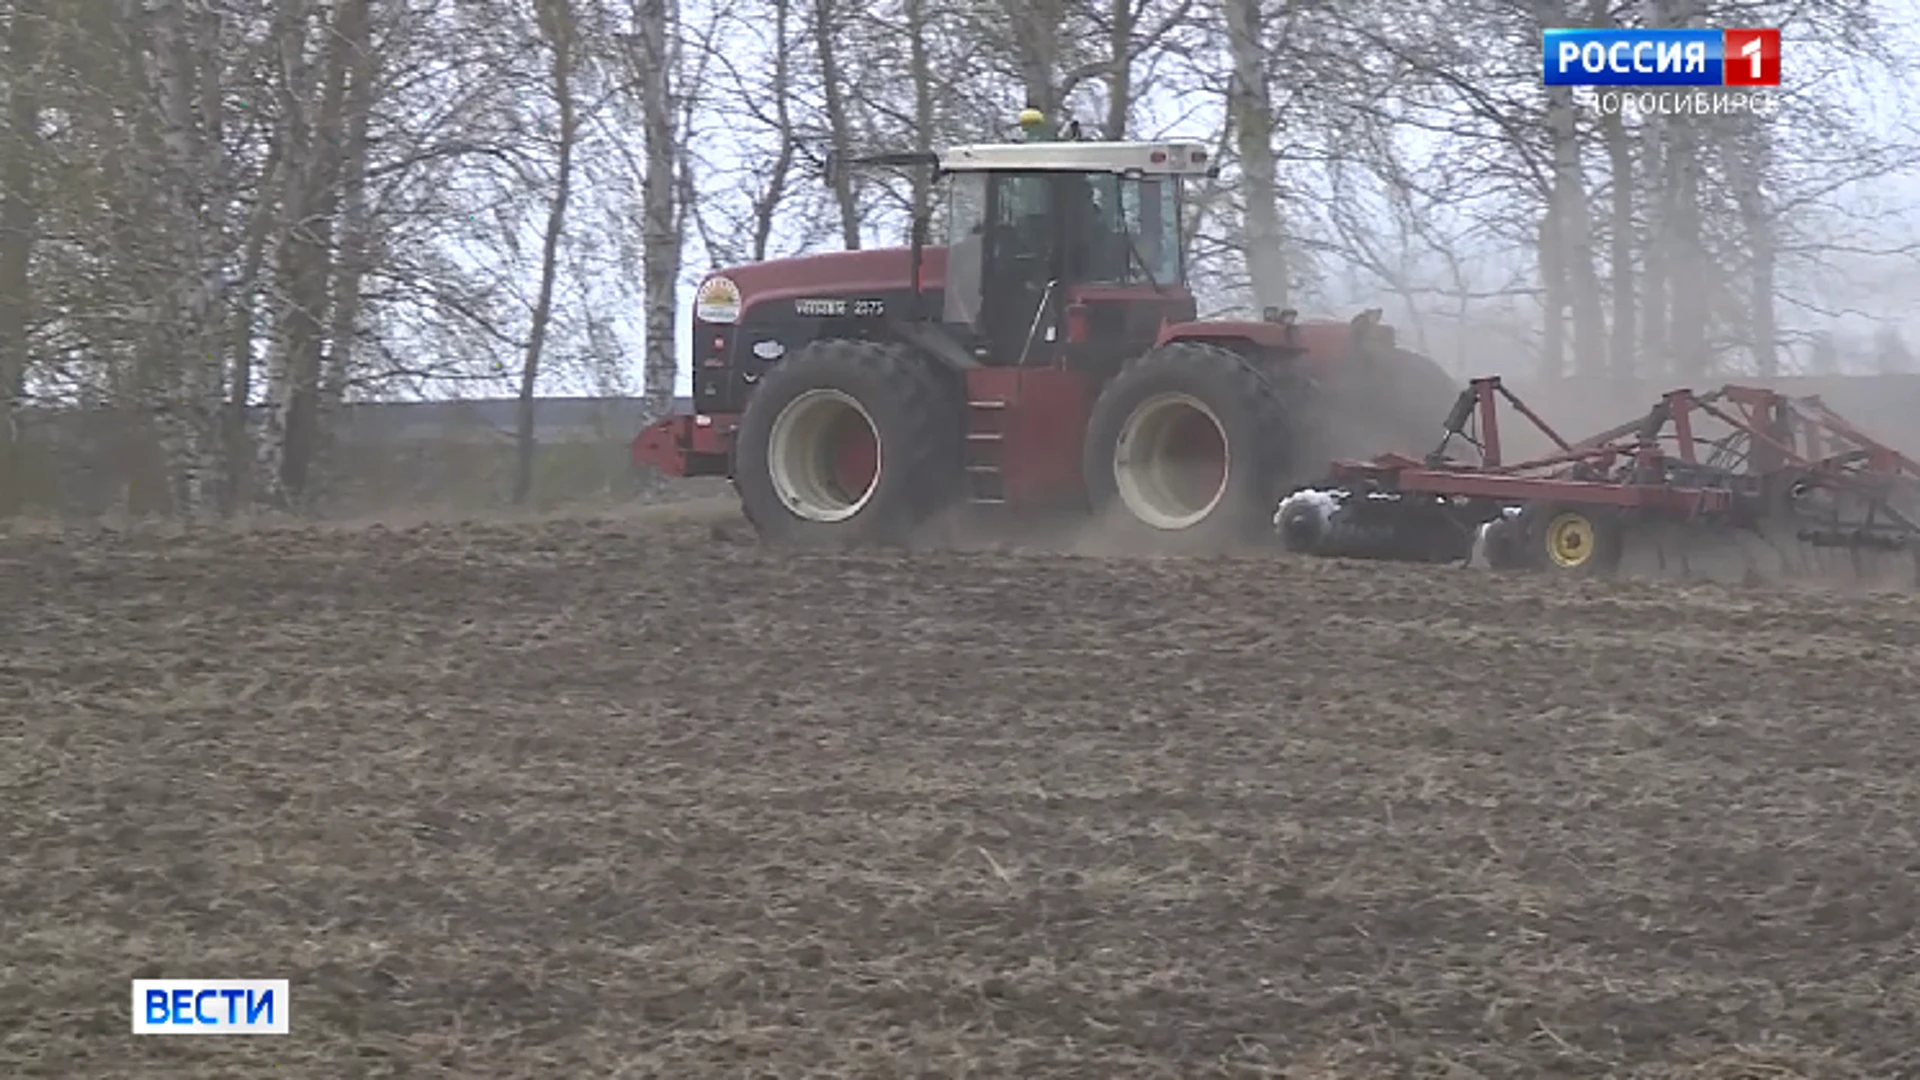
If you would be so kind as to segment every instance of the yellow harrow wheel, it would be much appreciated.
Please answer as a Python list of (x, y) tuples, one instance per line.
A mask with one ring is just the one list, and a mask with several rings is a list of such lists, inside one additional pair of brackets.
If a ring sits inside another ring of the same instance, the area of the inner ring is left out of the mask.
[(1534, 564), (1549, 572), (1570, 576), (1601, 575), (1612, 572), (1618, 564), (1621, 552), (1620, 524), (1614, 514), (1582, 507), (1536, 505), (1527, 508), (1523, 515), (1527, 520), (1524, 533), (1534, 551)]
[(1559, 568), (1571, 570), (1580, 568), (1593, 558), (1596, 531), (1591, 521), (1581, 514), (1569, 512), (1557, 515), (1547, 525), (1545, 537), (1548, 558)]

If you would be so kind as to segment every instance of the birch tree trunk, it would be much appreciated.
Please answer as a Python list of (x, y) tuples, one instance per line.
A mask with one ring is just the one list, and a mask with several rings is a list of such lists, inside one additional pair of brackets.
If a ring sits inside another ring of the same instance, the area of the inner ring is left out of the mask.
[(1540, 223), (1538, 248), (1542, 291), (1542, 347), (1536, 376), (1543, 381), (1557, 380), (1565, 376), (1567, 285), (1563, 252), (1563, 231), (1557, 220), (1557, 208), (1550, 204)]
[(230, 507), (244, 506), (256, 496), (253, 487), (255, 453), (247, 424), (254, 389), (255, 327), (259, 291), (268, 238), (274, 224), (280, 171), (278, 142), (269, 151), (255, 187), (258, 195), (245, 232), (229, 320), (229, 345), (230, 369), (227, 386), (227, 426), (226, 430), (227, 496)]
[(1279, 211), (1276, 161), (1273, 148), (1274, 114), (1270, 88), (1266, 76), (1262, 18), (1259, 0), (1225, 0), (1229, 49), (1233, 62), (1229, 107), (1231, 124), (1234, 128), (1243, 181), (1245, 258), (1256, 307), (1290, 307), (1290, 287), (1287, 255)]
[(551, 320), (559, 252), (571, 193), (573, 162), (578, 125), (572, 83), (576, 27), (569, 0), (539, 0), (539, 20), (552, 50), (551, 89), (559, 116), (556, 170), (543, 241), (540, 284), (522, 364), (516, 415), (516, 462), (513, 501), (522, 505), (532, 492), (535, 447), (535, 397), (543, 350)]
[[(282, 207), (284, 230), (277, 250), (282, 304), (280, 334), (286, 364), (277, 410), (283, 419), (278, 456), (279, 495), (292, 506), (304, 505), (311, 496), (310, 481), (322, 434), (322, 386), (333, 279), (335, 218), (338, 211), (349, 74), (367, 34), (371, 0), (343, 0), (335, 10), (324, 52), (325, 67), (318, 111), (305, 123), (306, 101), (283, 102), (291, 117), (283, 163), (289, 179)], [(283, 45), (283, 52), (306, 48), (305, 4), (298, 8), (301, 29)], [(294, 91), (309, 83), (305, 58), (287, 61), (289, 74), (302, 73)]]
[(1062, 0), (1002, 0), (1013, 32), (1013, 52), (1025, 97), (1025, 105), (1041, 112), (1048, 128), (1057, 128), (1068, 119), (1061, 113), (1065, 104), (1060, 75), (1061, 35), (1068, 13)]
[(1667, 181), (1672, 193), (1671, 211), (1663, 232), (1671, 261), (1667, 268), (1670, 287), (1670, 346), (1673, 375), (1686, 382), (1706, 376), (1710, 363), (1707, 336), (1711, 269), (1702, 258), (1699, 204), (1700, 177), (1697, 141), (1694, 126), (1683, 123), (1670, 125), (1666, 159)]
[(1132, 75), (1136, 13), (1135, 0), (1109, 0), (1109, 26), (1107, 84), (1108, 93), (1107, 112), (1103, 127), (1103, 136), (1109, 140), (1120, 140), (1126, 137), (1132, 110), (1133, 86)]
[(7, 139), (0, 151), (0, 243), (0, 515), (16, 509), (22, 481), (17, 474), (18, 415), (21, 408), (29, 354), (28, 339), (34, 304), (30, 274), (38, 217), (35, 171), (39, 156), (40, 111), (38, 90), (43, 12), (39, 0), (17, 0), (8, 26), (7, 55), (8, 112)]
[(358, 337), (362, 282), (368, 268), (372, 223), (367, 200), (368, 138), (375, 97), (376, 66), (371, 39), (371, 17), (347, 28), (359, 36), (339, 42), (348, 53), (346, 96), (344, 102), (346, 133), (341, 151), (340, 202), (340, 234), (334, 265), (331, 320), (322, 390), (323, 414), (330, 414), (342, 403), (354, 377), (355, 349)]
[(152, 201), (165, 182), (148, 167), (162, 156), (151, 138), (155, 131), (153, 88), (144, 33), (146, 25), (136, 4), (119, 0), (111, 12), (113, 32), (101, 34), (89, 73), (134, 105), (130, 117), (120, 110), (80, 110), (75, 117), (85, 128), (89, 142), (103, 150), (99, 159), (104, 235), (98, 249), (120, 273), (97, 294), (105, 307), (127, 323), (128, 330), (102, 340), (106, 372), (102, 386), (115, 418), (108, 451), (116, 467), (120, 509), (134, 516), (166, 509), (164, 467), (156, 481), (152, 467), (153, 449), (147, 442), (155, 399), (156, 361), (151, 328), (160, 325), (161, 290), (155, 287), (152, 260), (158, 259), (151, 223), (162, 218)]
[(1742, 237), (1748, 247), (1747, 334), (1756, 375), (1767, 379), (1779, 375), (1778, 331), (1774, 300), (1778, 253), (1775, 218), (1765, 196), (1764, 182), (1772, 167), (1772, 132), (1764, 122), (1730, 127), (1722, 141), (1721, 158), (1738, 212)]
[(1630, 382), (1635, 374), (1634, 351), (1637, 345), (1634, 261), (1636, 180), (1631, 141), (1621, 117), (1616, 112), (1606, 118), (1604, 132), (1611, 176), (1610, 286), (1613, 311), (1608, 364), (1610, 378), (1617, 382)]
[(1571, 88), (1555, 87), (1548, 90), (1547, 116), (1553, 165), (1549, 218), (1555, 225), (1546, 235), (1556, 247), (1555, 256), (1564, 286), (1563, 298), (1572, 309), (1573, 373), (1585, 377), (1599, 376), (1604, 369), (1604, 318), (1594, 269), (1592, 227)]
[(679, 51), (671, 45), (678, 33), (677, 11), (672, 0), (640, 0), (636, 11), (642, 52), (641, 91), (647, 168), (643, 180), (643, 262), (646, 354), (643, 373), (643, 400), (650, 419), (665, 415), (671, 410), (677, 369), (676, 342), (677, 289), (682, 253), (676, 195), (678, 184), (672, 69)]
[(790, 26), (792, 0), (772, 0), (775, 29), (772, 83), (767, 90), (773, 98), (774, 118), (777, 129), (778, 147), (763, 190), (755, 203), (751, 254), (754, 261), (764, 261), (767, 257), (777, 214), (784, 200), (797, 151), (797, 141), (791, 113), (792, 81)]
[(202, 7), (197, 25), (197, 60), (200, 76), (199, 99), (204, 131), (201, 156), (206, 176), (211, 177), (206, 200), (206, 221), (210, 223), (206, 289), (214, 302), (199, 332), (208, 344), (208, 394), (199, 409), (202, 436), (217, 467), (205, 481), (221, 514), (231, 514), (237, 506), (232, 478), (235, 470), (234, 445), (229, 412), (222, 400), (235, 343), (228, 324), (236, 298), (233, 291), (236, 246), (228, 232), (237, 182), (227, 148), (225, 104), (226, 23), (217, 4), (207, 3)]
[(317, 198), (316, 154), (310, 112), (315, 69), (308, 56), (312, 0), (282, 0), (275, 12), (273, 34), (278, 54), (277, 94), (279, 111), (276, 139), (280, 163), (275, 279), (275, 336), (270, 344), (267, 375), (268, 415), (262, 434), (259, 474), (262, 495), (269, 503), (283, 506), (300, 496), (287, 481), (291, 458), (304, 454), (292, 445), (303, 433), (296, 431), (294, 412), (297, 403), (299, 375), (311, 341), (317, 350), (319, 327), (315, 290), (308, 280), (311, 239), (301, 242)]
[[(1667, 200), (1659, 235), (1664, 250), (1662, 271), (1667, 287), (1667, 346), (1670, 377), (1689, 382), (1706, 375), (1711, 361), (1707, 336), (1713, 268), (1703, 259), (1700, 208), (1701, 169), (1700, 152), (1701, 126), (1693, 116), (1661, 125), (1661, 188)], [(1650, 26), (1688, 27), (1694, 25), (1702, 11), (1700, 0), (1647, 0)]]
[[(1623, 119), (1617, 110), (1602, 117), (1602, 135), (1608, 157), (1611, 184), (1609, 261), (1612, 317), (1607, 347), (1606, 373), (1612, 381), (1625, 382), (1633, 378), (1634, 365), (1636, 301), (1633, 270), (1635, 221), (1635, 181), (1632, 147)], [(1610, 15), (1608, 0), (1593, 0), (1588, 13), (1589, 25), (1607, 26)], [(1598, 312), (1598, 296), (1592, 318), (1604, 318)]]
[[(849, 106), (842, 80), (835, 0), (814, 0), (813, 9), (815, 50), (819, 60), (823, 99), (828, 123), (831, 161), (843, 162), (853, 155), (854, 144)], [(861, 249), (861, 222), (851, 170), (844, 168), (833, 168), (829, 180), (839, 212), (843, 244), (846, 250)]]
[(1642, 163), (1641, 175), (1650, 185), (1654, 193), (1646, 212), (1646, 222), (1641, 241), (1643, 264), (1640, 293), (1642, 301), (1639, 323), (1640, 343), (1638, 373), (1665, 378), (1674, 368), (1669, 335), (1669, 241), (1666, 229), (1673, 212), (1673, 192), (1664, 184), (1668, 171), (1664, 122), (1659, 117), (1649, 117), (1644, 120), (1639, 144)]
[[(928, 46), (929, 18), (926, 0), (905, 0), (905, 15), (909, 40), (909, 75), (913, 88), (914, 118), (913, 146), (916, 153), (926, 155), (932, 153), (934, 142), (934, 83)], [(931, 212), (931, 170), (915, 169), (912, 173), (912, 216), (908, 241), (913, 242), (911, 232), (927, 220)]]
[(210, 504), (211, 482), (218, 478), (214, 403), (218, 400), (222, 341), (214, 317), (219, 267), (203, 234), (202, 215), (207, 203), (207, 164), (202, 129), (196, 119), (196, 104), (218, 108), (218, 103), (201, 102), (200, 58), (193, 29), (206, 24), (184, 2), (162, 5), (155, 28), (152, 75), (163, 158), (158, 171), (165, 206), (168, 265), (161, 270), (164, 296), (155, 351), (161, 368), (156, 373), (156, 406), (163, 451), (169, 468), (174, 511), (179, 517), (198, 517)]

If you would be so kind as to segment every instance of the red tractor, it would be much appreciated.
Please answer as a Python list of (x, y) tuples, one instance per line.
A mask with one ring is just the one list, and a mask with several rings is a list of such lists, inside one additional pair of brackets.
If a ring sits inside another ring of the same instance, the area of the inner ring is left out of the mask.
[(728, 268), (709, 276), (697, 291), (693, 328), (693, 414), (666, 417), (636, 439), (635, 460), (674, 476), (730, 476), (747, 517), (766, 541), (811, 546), (902, 542), (951, 506), (1027, 513), (1070, 507), (1166, 550), (1213, 550), (1270, 537), (1276, 504), (1294, 482), (1317, 476), (1331, 455), (1429, 448), (1458, 388), (1432, 361), (1397, 348), (1375, 311), (1344, 321), (1300, 321), (1278, 310), (1257, 321), (1198, 321), (1182, 252), (1185, 185), (1213, 171), (1199, 143), (1070, 141), (965, 146), (930, 155), (881, 155), (855, 164), (931, 169), (945, 206), (942, 243), (928, 244), (929, 221), (916, 221), (910, 247), (812, 255)]

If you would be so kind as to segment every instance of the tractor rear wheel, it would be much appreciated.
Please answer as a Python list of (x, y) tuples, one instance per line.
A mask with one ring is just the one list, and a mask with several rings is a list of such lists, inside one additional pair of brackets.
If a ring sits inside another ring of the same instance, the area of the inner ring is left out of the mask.
[(904, 543), (951, 495), (957, 486), (962, 395), (935, 365), (898, 346), (851, 340), (823, 340), (811, 344), (768, 372), (747, 406), (736, 440), (734, 480), (745, 514), (765, 541), (803, 547), (837, 547)]
[(1133, 361), (1108, 384), (1093, 407), (1083, 454), (1083, 470), (1093, 508), (1104, 524), (1154, 548), (1185, 551), (1217, 550), (1265, 540), (1270, 530), (1287, 454), (1287, 424), (1279, 396), (1244, 357), (1220, 347), (1184, 342), (1159, 347)]
[(1380, 352), (1361, 350), (1329, 367), (1320, 384), (1320, 392), (1311, 411), (1311, 430), (1302, 433), (1315, 459), (1368, 458), (1390, 451), (1421, 457), (1439, 445), (1445, 420), (1462, 387), (1434, 361), (1418, 353), (1397, 348)]

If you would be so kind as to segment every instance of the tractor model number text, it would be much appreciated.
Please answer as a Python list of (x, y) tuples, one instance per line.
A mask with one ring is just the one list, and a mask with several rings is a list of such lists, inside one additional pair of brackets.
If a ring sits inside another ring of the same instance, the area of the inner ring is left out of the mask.
[(842, 299), (805, 299), (794, 302), (796, 315), (807, 317), (878, 317), (885, 313), (884, 301), (877, 299), (869, 299), (849, 301)]

